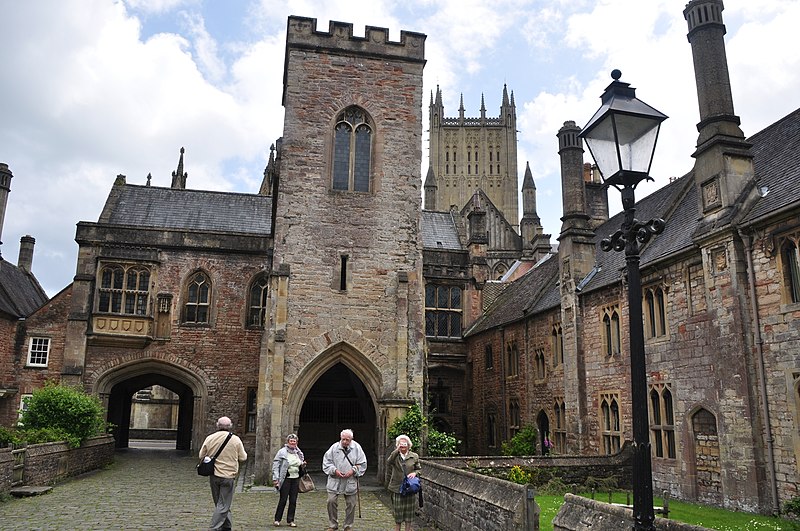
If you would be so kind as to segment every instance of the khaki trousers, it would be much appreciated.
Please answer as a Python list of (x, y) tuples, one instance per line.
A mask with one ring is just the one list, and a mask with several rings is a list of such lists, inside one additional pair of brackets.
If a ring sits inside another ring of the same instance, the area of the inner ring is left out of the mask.
[[(328, 491), (327, 508), (330, 528), (338, 529), (338, 497), (340, 494)], [(357, 498), (357, 494), (354, 493), (349, 495), (341, 494), (345, 497), (346, 507), (344, 529), (352, 529), (354, 523)]]

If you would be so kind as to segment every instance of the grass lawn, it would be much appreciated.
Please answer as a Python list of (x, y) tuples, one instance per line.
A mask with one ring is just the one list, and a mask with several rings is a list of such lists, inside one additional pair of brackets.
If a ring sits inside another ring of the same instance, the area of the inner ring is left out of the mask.
[[(736, 512), (678, 501), (670, 499), (670, 519), (723, 531), (747, 531), (751, 530), (766, 531), (800, 531), (800, 524), (785, 519), (740, 512)], [(536, 495), (536, 500), (540, 507), (540, 531), (553, 531), (552, 521), (563, 503), (563, 496)], [(615, 493), (612, 500), (616, 503), (627, 503), (626, 493)], [(608, 501), (608, 494), (596, 494), (595, 499), (604, 502)], [(657, 497), (654, 501), (656, 506), (662, 506), (662, 500)], [(589, 497), (588, 493), (583, 495)]]

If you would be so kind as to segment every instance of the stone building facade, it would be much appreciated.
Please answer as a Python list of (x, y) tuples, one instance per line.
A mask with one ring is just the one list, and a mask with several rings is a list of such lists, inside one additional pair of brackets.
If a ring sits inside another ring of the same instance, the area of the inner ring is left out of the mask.
[[(798, 493), (800, 413), (800, 330), (796, 319), (800, 306), (798, 236), (800, 224), (800, 111), (794, 112), (755, 135), (744, 137), (734, 111), (723, 38), (722, 1), (692, 0), (684, 11), (694, 59), (700, 112), (694, 169), (636, 203), (636, 219), (664, 218), (667, 228), (641, 249), (641, 268), (651, 450), (655, 491), (667, 490), (674, 497), (738, 509), (776, 513)], [(617, 452), (625, 439), (632, 439), (627, 294), (624, 255), (600, 251), (599, 241), (621, 227), (622, 214), (607, 219), (607, 200), (601, 200), (593, 167), (585, 165), (580, 128), (567, 121), (558, 133), (564, 208), (558, 253), (510, 284), (467, 332), (469, 387), (481, 390), (468, 405), (467, 453), (492, 453), (523, 424), (534, 424), (540, 431), (539, 451), (546, 434), (559, 454), (607, 454)]]

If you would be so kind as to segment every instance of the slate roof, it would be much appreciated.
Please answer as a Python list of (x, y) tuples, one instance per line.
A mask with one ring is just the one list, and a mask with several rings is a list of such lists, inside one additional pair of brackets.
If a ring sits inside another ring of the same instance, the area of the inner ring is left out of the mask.
[(459, 251), (464, 249), (461, 243), (455, 221), (449, 212), (426, 211), (422, 211), (421, 227), (423, 247), (429, 249), (439, 249)]
[(271, 197), (253, 194), (168, 188), (123, 184), (114, 186), (108, 198), (99, 222), (108, 224), (205, 232), (217, 232), (271, 235)]
[(560, 299), (557, 282), (559, 271), (557, 255), (552, 255), (518, 279), (510, 283), (506, 288), (474, 324), (464, 333), (465, 337), (471, 335), (523, 319), (527, 314), (539, 312), (547, 308), (558, 306)]
[(0, 257), (0, 312), (4, 313), (16, 318), (27, 317), (44, 304), (49, 299), (33, 275), (4, 260)]
[(800, 108), (748, 139), (753, 145), (754, 165), (759, 187), (767, 187), (768, 193), (757, 202), (742, 220), (747, 223), (774, 212), (784, 207), (800, 202)]

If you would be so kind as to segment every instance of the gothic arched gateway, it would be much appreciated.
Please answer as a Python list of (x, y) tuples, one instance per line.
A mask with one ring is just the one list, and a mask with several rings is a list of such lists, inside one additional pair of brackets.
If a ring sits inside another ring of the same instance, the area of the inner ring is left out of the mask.
[(153, 359), (124, 363), (109, 369), (97, 378), (94, 385), (94, 393), (101, 397), (107, 409), (107, 421), (114, 425), (115, 444), (117, 448), (128, 448), (132, 398), (135, 393), (144, 388), (154, 385), (159, 385), (168, 389), (178, 395), (179, 399), (176, 444), (176, 449), (189, 451), (194, 448), (199, 448), (206, 431), (204, 427), (206, 386), (195, 374), (181, 367)]

